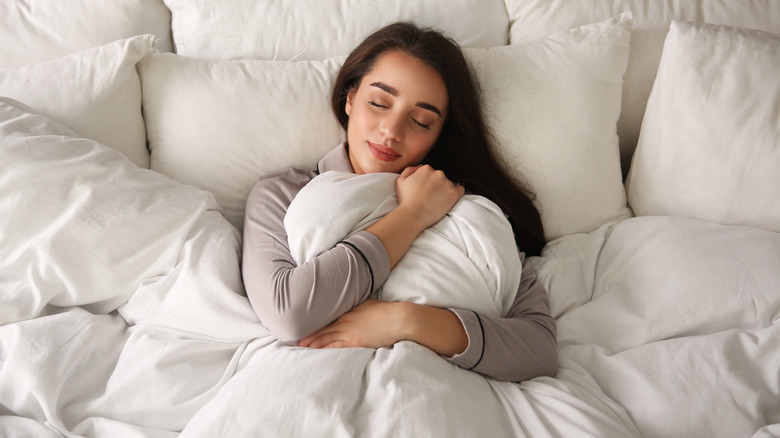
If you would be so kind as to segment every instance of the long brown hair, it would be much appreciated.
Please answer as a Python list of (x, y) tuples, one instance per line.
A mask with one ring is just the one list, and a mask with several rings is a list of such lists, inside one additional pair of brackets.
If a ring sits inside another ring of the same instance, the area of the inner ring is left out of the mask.
[(535, 196), (528, 186), (511, 175), (498, 154), (494, 139), (487, 126), (482, 108), (480, 89), (460, 48), (455, 41), (436, 30), (418, 26), (409, 22), (399, 22), (387, 26), (370, 35), (351, 52), (335, 79), (331, 100), (332, 109), (342, 128), (347, 129), (348, 119), (345, 108), (348, 93), (358, 88), (363, 77), (370, 71), (379, 56), (391, 50), (401, 51), (420, 60), (435, 69), (441, 76), (447, 89), (449, 101), (447, 117), (439, 137), (423, 162), (443, 171), (450, 180), (463, 184), (467, 192), (484, 196), (498, 205), (508, 217), (513, 229), (516, 243), (519, 249), (530, 255), (538, 255), (545, 244), (543, 227), (539, 212), (533, 202)]

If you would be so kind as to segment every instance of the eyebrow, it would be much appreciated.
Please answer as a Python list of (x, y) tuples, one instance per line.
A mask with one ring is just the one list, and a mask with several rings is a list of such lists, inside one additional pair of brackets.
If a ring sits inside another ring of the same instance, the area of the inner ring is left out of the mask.
[[(376, 82), (369, 84), (372, 86), (378, 88), (387, 93), (397, 98), (400, 94), (398, 90), (388, 85), (381, 82)], [(416, 102), (415, 106), (431, 111), (435, 113), (441, 117), (442, 115), (441, 111), (435, 106), (431, 104), (423, 102)]]

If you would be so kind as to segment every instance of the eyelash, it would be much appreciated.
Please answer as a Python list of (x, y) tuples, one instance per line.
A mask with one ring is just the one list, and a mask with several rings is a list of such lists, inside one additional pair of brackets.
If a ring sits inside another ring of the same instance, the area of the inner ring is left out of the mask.
[[(412, 119), (413, 122), (420, 127), (426, 130), (430, 130), (430, 125), (424, 124), (414, 119)], [(381, 105), (373, 101), (368, 101), (369, 105), (379, 108), (387, 109), (390, 108), (384, 105)]]
[(425, 124), (423, 124), (414, 119), (412, 119), (417, 125), (426, 130), (430, 130), (430, 126)]

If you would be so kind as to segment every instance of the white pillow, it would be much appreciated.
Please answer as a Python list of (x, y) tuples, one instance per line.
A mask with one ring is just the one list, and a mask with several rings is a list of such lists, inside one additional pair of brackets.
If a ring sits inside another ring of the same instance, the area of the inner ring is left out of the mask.
[(548, 241), (569, 234), (593, 231), (605, 223), (630, 217), (622, 181), (616, 125), (620, 110), (622, 79), (627, 62), (632, 21), (628, 13), (603, 22), (579, 27), (534, 41), (486, 50), (467, 50), (472, 65), (476, 68), (484, 93), (489, 122), (511, 166), (519, 177), (524, 177), (535, 191)]
[[(619, 112), (622, 75), (626, 66), (631, 19), (622, 15), (602, 23), (585, 26), (527, 44), (466, 51), (484, 88), (489, 120), (515, 171), (524, 176), (537, 192), (548, 240), (571, 233), (592, 231), (606, 222), (629, 217), (619, 164), (616, 124)], [(292, 165), (313, 167), (321, 157), (346, 137), (328, 107), (331, 82), (344, 58), (333, 58), (322, 61), (213, 61), (168, 54), (152, 54), (139, 64), (143, 87), (144, 111), (151, 154), (151, 168), (178, 180), (213, 192), (230, 222), (242, 230), (246, 197), (258, 178), (273, 170)]]
[(64, 125), (81, 136), (90, 138), (124, 153), (138, 166), (149, 167), (149, 155), (146, 145), (145, 130), (141, 109), (141, 95), (140, 80), (135, 66), (140, 59), (152, 50), (154, 35), (141, 35), (71, 54), (60, 58), (14, 68), (0, 69), (0, 96), (6, 96), (24, 103), (44, 115)]
[(0, 1), (0, 42), (0, 68), (14, 67), (56, 58), (78, 51), (137, 35), (153, 33), (157, 36), (156, 48), (161, 51), (172, 51), (170, 28), (170, 12), (161, 0), (26, 0)]
[(603, 20), (623, 12), (633, 12), (634, 24), (631, 37), (631, 49), (623, 93), (622, 113), (618, 123), (623, 171), (628, 172), (630, 160), (638, 139), (643, 115), (658, 66), (665, 36), (673, 19), (706, 22), (758, 29), (770, 32), (780, 32), (780, 1), (761, 0), (568, 0), (505, 0), (510, 17), (510, 40), (512, 44), (535, 39), (576, 26)]
[(665, 43), (656, 81), (650, 96), (637, 149), (627, 181), (630, 205), (637, 215), (672, 215), (725, 224), (747, 225), (780, 232), (780, 79), (780, 36), (758, 31), (706, 24), (697, 24), (674, 21)]
[(313, 168), (321, 157), (346, 137), (330, 110), (329, 95), (332, 81), (344, 59), (293, 62), (279, 61), (213, 61), (170, 54), (155, 53), (143, 60), (139, 65), (143, 86), (143, 106), (151, 159), (151, 168), (176, 180), (211, 191), (222, 207), (226, 218), (239, 229), (243, 230), (244, 208), (249, 191), (260, 176), (274, 170), (293, 165)]
[(228, 2), (216, 2), (212, 0), (164, 0), (172, 12), (172, 30), (176, 52), (183, 55), (213, 59), (244, 59), (321, 60), (328, 57), (347, 55), (366, 35), (392, 21), (414, 20), (419, 24), (437, 27), (447, 30), (462, 46), (484, 48), (507, 44), (509, 20), (503, 0), (396, 0), (389, 2), (342, 0), (297, 0), (277, 1), (235, 0)]

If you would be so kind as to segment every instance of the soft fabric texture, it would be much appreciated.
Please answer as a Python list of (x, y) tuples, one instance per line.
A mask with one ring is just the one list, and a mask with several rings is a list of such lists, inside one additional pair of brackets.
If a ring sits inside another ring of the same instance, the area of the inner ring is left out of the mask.
[(163, 273), (165, 263), (176, 260), (178, 249), (168, 244), (181, 238), (198, 215), (186, 208), (195, 205), (203, 210), (219, 208), (210, 194), (181, 184), (147, 169), (140, 169), (119, 153), (92, 140), (80, 137), (65, 127), (10, 99), (2, 98), (0, 102), (0, 161), (4, 170), (0, 173), (0, 203), (3, 209), (0, 218), (0, 260), (3, 267), (4, 294), (0, 295), (1, 324), (37, 317), (49, 304), (61, 307), (80, 305), (96, 313), (110, 312), (132, 295), (138, 283)]
[[(566, 300), (551, 300), (551, 311), (557, 316), (561, 369), (585, 369), (609, 397), (627, 410), (644, 438), (679, 436), (716, 437), (770, 437), (780, 417), (780, 383), (778, 379), (780, 338), (780, 272), (780, 234), (750, 227), (726, 226), (676, 217), (649, 216), (632, 218), (575, 239), (557, 242), (555, 253), (544, 252), (534, 265), (551, 296), (562, 295)], [(575, 266), (558, 255), (580, 253), (584, 264)], [(578, 303), (563, 312), (558, 303)]]
[(115, 151), (76, 137), (65, 128), (12, 105), (0, 104), (0, 162), (9, 165), (0, 175), (0, 294), (3, 323), (0, 327), (0, 404), (6, 413), (0, 420), (0, 431), (7, 436), (205, 436), (287, 435), (352, 436), (478, 436), (700, 437), (769, 436), (777, 430), (780, 357), (780, 294), (780, 234), (755, 228), (727, 226), (673, 217), (639, 217), (604, 226), (595, 232), (558, 239), (532, 261), (551, 296), (557, 318), (561, 365), (555, 378), (542, 377), (520, 383), (498, 382), (460, 368), (412, 342), (400, 342), (391, 348), (305, 349), (274, 341), (259, 324), (242, 290), (237, 232), (217, 213), (210, 195), (135, 166)]
[(5, 96), (24, 103), (44, 115), (66, 126), (80, 135), (97, 141), (123, 153), (140, 167), (149, 167), (149, 153), (146, 146), (146, 132), (141, 110), (141, 85), (136, 66), (137, 62), (152, 50), (154, 35), (140, 35), (50, 60), (14, 68), (0, 69), (0, 96)]
[[(300, 190), (319, 174), (330, 171), (353, 172), (343, 145), (339, 145), (321, 159), (317, 165), (319, 171), (304, 169), (287, 169), (262, 178), (250, 192), (243, 238), (242, 273), (248, 297), (263, 324), (278, 338), (295, 340), (325, 326), (381, 287), (390, 274), (390, 259), (381, 241), (370, 232), (360, 231), (348, 237), (317, 257), (297, 266), (288, 245), (288, 234), (284, 222), (288, 208)], [(445, 360), (462, 368), (503, 381), (525, 380), (539, 375), (552, 373), (550, 367), (556, 356), (554, 320), (550, 316), (547, 292), (537, 280), (536, 273), (529, 264), (523, 263), (520, 284), (509, 312), (503, 317), (480, 315), (468, 310), (449, 308), (462, 323), (468, 338), (467, 349)]]
[[(0, 162), (7, 166), (0, 174), (0, 317), (0, 354), (0, 404), (6, 413), (0, 420), (0, 431), (9, 436), (192, 436), (295, 435), (298, 431), (327, 436), (433, 436), (438, 435), (644, 437), (692, 436), (697, 437), (769, 436), (777, 430), (780, 357), (780, 294), (780, 233), (748, 227), (727, 226), (674, 217), (646, 216), (606, 225), (591, 233), (559, 239), (533, 261), (551, 296), (558, 324), (560, 366), (555, 378), (542, 377), (520, 383), (498, 382), (460, 368), (412, 342), (401, 342), (390, 348), (306, 349), (275, 341), (259, 324), (242, 290), (237, 232), (217, 212), (209, 194), (132, 165), (124, 156), (12, 104), (0, 103)], [(572, 254), (581, 254), (582, 264), (572, 263)]]
[(780, 2), (769, 0), (571, 0), (505, 0), (510, 18), (510, 43), (515, 44), (536, 39), (577, 26), (606, 19), (618, 13), (633, 12), (635, 20), (631, 38), (631, 50), (623, 88), (621, 116), (617, 126), (620, 139), (622, 165), (624, 174), (628, 171), (632, 155), (637, 143), (645, 107), (657, 70), (666, 34), (673, 19), (705, 22), (752, 28), (776, 33), (780, 32)]
[(56, 58), (75, 52), (142, 34), (152, 34), (156, 36), (155, 48), (161, 51), (172, 51), (170, 28), (171, 13), (161, 0), (70, 0), (66, 2), (55, 0), (0, 1), (0, 48), (0, 68), (14, 67)]
[(343, 60), (290, 62), (272, 61), (211, 61), (170, 54), (152, 54), (139, 64), (143, 87), (143, 107), (151, 156), (151, 169), (183, 182), (211, 191), (223, 208), (225, 216), (238, 230), (242, 230), (246, 199), (250, 190), (260, 176), (288, 166), (303, 166), (313, 168), (319, 159), (344, 139), (343, 131), (331, 113), (329, 105), (331, 82)]
[[(514, 301), (519, 285), (522, 266), (515, 244), (511, 227), (499, 207), (484, 197), (466, 194), (443, 219), (420, 234), (392, 271), (375, 298), (387, 301), (406, 301), (446, 308), (451, 307), (470, 310), (490, 316), (504, 316)], [(298, 193), (289, 207), (284, 222), (291, 254), (299, 265), (336, 245), (340, 241), (358, 231), (365, 229), (398, 206), (395, 189), (398, 174), (386, 173), (359, 175), (350, 173), (330, 171), (318, 175)]]
[(656, 81), (648, 103), (639, 143), (627, 182), (630, 204), (636, 215), (674, 215), (725, 224), (748, 225), (780, 232), (780, 82), (777, 75), (780, 70), (780, 35), (730, 27), (674, 21), (667, 38)]
[(0, 100), (0, 283), (0, 377), (1, 435), (6, 436), (169, 436), (178, 431), (235, 371), (250, 339), (261, 345), (270, 341), (244, 295), (239, 266), (240, 238), (219, 212), (211, 194), (174, 181), (147, 169), (140, 169), (116, 151), (85, 138), (9, 99)]
[(602, 22), (579, 27), (534, 41), (486, 50), (467, 50), (469, 59), (476, 70), (483, 89), (488, 121), (514, 174), (528, 182), (535, 193), (548, 241), (569, 234), (593, 231), (605, 223), (630, 216), (628, 209), (621, 175), (616, 124), (619, 115), (622, 80), (628, 57), (632, 18), (624, 14)]
[(478, 2), (467, 0), (398, 0), (391, 2), (370, 2), (355, 0), (298, 0), (279, 2), (260, 2), (253, 0), (234, 0), (230, 2), (216, 2), (209, 0), (164, 0), (172, 12), (172, 29), (176, 52), (183, 55), (213, 59), (267, 59), (290, 60), (321, 60), (329, 57), (346, 55), (369, 34), (385, 25), (395, 21), (412, 20), (419, 24), (443, 29), (465, 47), (484, 48), (506, 44), (508, 40), (508, 19), (503, 0), (489, 0)]
[[(589, 232), (610, 221), (629, 216), (620, 170), (616, 124), (620, 109), (620, 91), (627, 58), (631, 18), (619, 16), (604, 22), (585, 26), (522, 45), (465, 50), (483, 88), (487, 118), (515, 174), (527, 180), (535, 190), (548, 240), (575, 232)], [(144, 101), (144, 111), (151, 154), (151, 168), (175, 179), (213, 192), (231, 223), (242, 230), (245, 199), (257, 178), (271, 171), (293, 165), (312, 167), (332, 146), (345, 138), (329, 107), (330, 84), (344, 58), (333, 58), (322, 61), (211, 61), (167, 54), (153, 54), (140, 63)]]
[[(525, 258), (523, 266), (539, 272), (535, 287), (545, 286), (558, 324), (559, 366), (556, 375), (514, 383), (485, 378), (408, 341), (389, 348), (305, 349), (275, 340), (259, 322), (242, 288), (242, 238), (223, 217), (209, 194), (136, 167), (118, 153), (60, 127), (41, 133), (52, 121), (18, 105), (0, 106), (0, 437), (142, 437), (146, 438), (271, 436), (343, 437), (523, 437), (780, 438), (780, 233), (747, 226), (725, 225), (673, 216), (643, 216), (605, 223), (590, 233), (569, 234), (549, 242), (540, 257)], [(309, 122), (327, 116), (326, 87), (290, 83), (241, 62), (248, 80), (229, 74), (193, 80), (170, 62), (163, 102), (156, 102), (158, 131), (187, 132), (188, 138), (166, 161), (172, 166), (180, 159), (214, 181), (249, 178), (246, 168), (265, 170), (234, 151), (270, 146), (267, 160), (296, 147), (311, 166), (343, 137), (337, 128), (327, 132)], [(507, 0), (508, 9), (524, 13), (528, 20), (515, 20), (512, 31), (533, 31), (518, 44), (552, 45), (549, 35), (609, 18), (630, 8), (635, 19), (630, 63), (648, 95), (657, 70), (636, 63), (652, 45), (657, 66), (670, 20), (676, 18), (779, 32), (778, 0)], [(37, 24), (7, 11), (30, 11), (63, 23), (41, 23), (24, 42), (3, 36), (0, 51), (21, 49), (31, 56), (60, 54), (60, 43), (88, 41), (116, 23), (112, 18), (125, 3), (153, 8), (151, 0), (3, 0), (0, 7), (0, 31)], [(288, 21), (242, 14), (233, 1), (191, 3), (212, 10), (214, 4), (247, 18), (256, 35), (274, 34), (280, 47), (286, 39), (331, 42), (363, 22)], [(777, 110), (732, 79), (723, 87), (713, 87), (710, 103), (722, 103), (724, 89), (747, 93), (720, 121), (730, 132), (749, 104), (757, 102), (740, 135), (754, 135)], [(436, 14), (455, 16), (478, 29), (507, 32), (505, 21), (479, 15), (481, 0), (449, 2), (411, 2), (409, 9), (436, 5)], [(272, 126), (238, 145), (229, 144), (236, 126), (249, 126), (265, 114), (280, 125), (332, 137), (308, 145), (282, 141)], [(485, 342), (470, 338), (484, 366), (493, 349), (526, 357), (532, 354), (498, 345), (507, 337), (501, 326), (472, 314), (471, 326), (484, 323)], [(732, 57), (770, 94), (778, 82), (763, 70), (778, 54), (748, 60), (735, 52), (723, 66), (723, 78), (736, 78)], [(624, 115), (644, 113), (646, 103), (636, 100), (629, 66), (622, 108)], [(748, 54), (760, 46), (741, 31), (709, 53), (717, 59), (738, 40)], [(698, 171), (714, 153), (695, 150), (696, 158), (681, 157), (682, 149), (674, 149), (670, 160), (690, 163)], [(738, 163), (750, 149), (771, 162), (770, 154), (753, 143), (736, 144), (730, 149)], [(317, 0), (253, 1), (273, 8), (278, 3), (316, 11)], [(380, 17), (408, 3), (359, 1), (343, 11), (381, 3)], [(70, 72), (55, 70), (34, 84), (70, 84)], [(553, 165), (538, 164), (561, 176), (574, 167), (563, 152)], [(689, 112), (670, 124), (686, 130), (702, 115)], [(246, 83), (280, 92), (258, 102)], [(558, 130), (570, 132), (573, 119), (549, 114)], [(304, 110), (290, 113), (284, 107), (294, 98), (306, 103)], [(560, 54), (576, 58), (578, 48), (561, 43)], [(591, 84), (567, 92), (573, 105)], [(703, 27), (687, 35), (688, 43), (708, 33)], [(106, 83), (100, 80), (79, 92), (89, 95)], [(568, 73), (593, 65), (594, 60), (580, 60)], [(710, 66), (677, 79), (702, 78)], [(581, 192), (580, 179), (559, 190)], [(707, 42), (686, 54), (698, 60)], [(490, 92), (510, 103), (518, 94)], [(688, 179), (673, 192), (692, 190)], [(553, 107), (543, 104), (534, 109), (540, 115)], [(710, 39), (731, 34), (720, 28)], [(48, 99), (58, 98), (56, 89), (45, 92)], [(240, 24), (242, 16), (221, 21)], [(177, 77), (190, 88), (177, 89)], [(582, 113), (590, 117), (603, 106)], [(753, 170), (767, 184), (777, 184)], [(274, 143), (256, 141), (264, 135)]]

